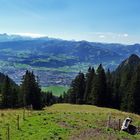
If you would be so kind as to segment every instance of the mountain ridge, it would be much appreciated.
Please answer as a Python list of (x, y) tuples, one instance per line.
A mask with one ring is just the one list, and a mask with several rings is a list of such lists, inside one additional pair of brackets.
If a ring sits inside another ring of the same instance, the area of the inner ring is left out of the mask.
[[(46, 35), (47, 36), (43, 35), (45, 36), (41, 35), (43, 36), (39, 35), (41, 36), (38, 35), (38, 37), (35, 33), (36, 36), (32, 36), (32, 33), (31, 35), (27, 33), (27, 35), (21, 35), (20, 33), (18, 34), (19, 33), (14, 34), (13, 32), (13, 34), (5, 33), (0, 33), (0, 42), (15, 41), (30, 40), (37, 40), (35, 39), (42, 40), (58, 40), (62, 41), (77, 42), (86, 42), (92, 44), (92, 43), (97, 46), (104, 45), (109, 45), (110, 47), (115, 45), (116, 46), (123, 46), (121, 45), (125, 46), (140, 45), (140, 43), (124, 44), (126, 43), (117, 43), (113, 42), (115, 43), (103, 42), (90, 41), (84, 40), (78, 40), (80, 41), (65, 39), (59, 38), (49, 37)], [(3, 39), (6, 41), (1, 40)]]

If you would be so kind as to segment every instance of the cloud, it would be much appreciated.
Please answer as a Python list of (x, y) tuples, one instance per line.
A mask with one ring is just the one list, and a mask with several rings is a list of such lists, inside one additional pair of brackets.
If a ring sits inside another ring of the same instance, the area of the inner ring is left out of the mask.
[(39, 37), (43, 37), (47, 36), (43, 34), (33, 33), (25, 32), (27, 33), (12, 33), (16, 35), (27, 36), (34, 38)]
[(126, 33), (122, 35), (125, 37), (128, 37), (128, 34)]
[(129, 35), (126, 33), (120, 33), (106, 32), (90, 32), (89, 34), (95, 37), (102, 38), (100, 39), (109, 38), (114, 38), (112, 39), (119, 38), (127, 38)]
[(105, 36), (103, 35), (99, 35), (99, 38), (105, 38)]
[(135, 38), (134, 35), (129, 34), (126, 32), (120, 32), (122, 33), (116, 32), (88, 32), (87, 34), (87, 38), (91, 41), (101, 42), (116, 43), (122, 43), (127, 44), (136, 43), (136, 38), (135, 40), (136, 36)]

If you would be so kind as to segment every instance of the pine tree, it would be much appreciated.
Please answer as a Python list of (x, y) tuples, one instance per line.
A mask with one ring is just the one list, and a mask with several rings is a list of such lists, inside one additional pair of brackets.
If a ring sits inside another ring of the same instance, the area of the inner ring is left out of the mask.
[(69, 95), (65, 92), (64, 91), (62, 96), (63, 100), (63, 103), (65, 103), (69, 102)]
[(19, 102), (18, 96), (19, 92), (19, 88), (17, 87), (12, 86), (12, 99), (11, 97), (12, 102), (11, 100), (12, 105), (10, 105), (14, 108), (15, 108), (19, 107), (19, 103), (18, 100)]
[(134, 71), (133, 72), (130, 66), (126, 66), (128, 67), (123, 71), (121, 72), (120, 79), (120, 84), (119, 91), (121, 96), (120, 97), (120, 103), (121, 101), (120, 105), (120, 109), (125, 111), (129, 110), (127, 109), (128, 107), (128, 103), (129, 105), (128, 98), (130, 93), (129, 88), (130, 90), (131, 83), (132, 75)]
[(63, 95), (60, 95), (58, 98), (58, 103), (63, 103), (64, 101)]
[(85, 87), (85, 79), (84, 74), (80, 72), (72, 82), (71, 86), (68, 92), (69, 96), (69, 99), (70, 103), (82, 104), (84, 99)]
[(113, 91), (112, 87), (113, 85), (112, 80), (112, 76), (109, 69), (108, 70), (106, 74), (106, 77), (107, 81), (106, 79), (107, 83), (107, 105), (108, 107), (112, 107), (113, 104), (112, 99), (112, 91)]
[(69, 96), (68, 103), (76, 104), (76, 90), (73, 84), (74, 83), (74, 79), (71, 84), (71, 86), (67, 92), (68, 98)]
[[(43, 101), (43, 106), (47, 106), (45, 105), (49, 106), (55, 103), (56, 103), (56, 98), (53, 94), (53, 93), (48, 91), (47, 93), (43, 92), (42, 91)], [(58, 102), (62, 102), (62, 97), (58, 97), (60, 98), (57, 98)]]
[(4, 80), (3, 87), (2, 88), (2, 92), (1, 90), (2, 94), (2, 106), (5, 108), (11, 108), (12, 106), (12, 90), (9, 77), (7, 75)]
[(22, 100), (24, 106), (31, 105), (33, 106), (33, 109), (41, 109), (42, 107), (42, 99), (41, 90), (38, 82), (33, 72), (26, 71), (25, 75), (23, 76), (23, 80), (21, 86), (21, 97), (19, 97), (23, 99)]
[(129, 101), (128, 111), (133, 112), (140, 114), (140, 64), (137, 68), (135, 74), (134, 72), (134, 76), (132, 80), (131, 93), (130, 91), (129, 98), (128, 97)]
[(97, 73), (96, 77), (95, 78), (93, 87), (92, 92), (92, 104), (99, 106), (107, 106), (108, 102), (107, 104), (107, 88), (106, 77), (105, 72), (101, 64), (100, 64), (98, 68), (96, 73)]
[(95, 75), (95, 71), (94, 68), (90, 67), (89, 66), (88, 73), (86, 75), (86, 86), (84, 96), (84, 103), (90, 104), (91, 103), (90, 98), (90, 96), (92, 88), (92, 83)]
[(11, 108), (18, 107), (18, 86), (7, 76), (5, 76), (3, 82), (3, 84), (1, 90), (2, 101), (1, 105), (2, 104), (1, 106), (4, 108)]
[(120, 78), (118, 76), (114, 76), (113, 79), (113, 89), (112, 98), (113, 106), (112, 104), (113, 108), (120, 109), (121, 100), (120, 93)]

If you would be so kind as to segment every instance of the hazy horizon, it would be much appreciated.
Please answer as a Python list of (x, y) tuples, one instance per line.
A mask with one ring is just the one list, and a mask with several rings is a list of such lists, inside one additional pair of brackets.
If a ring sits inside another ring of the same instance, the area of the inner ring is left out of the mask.
[(126, 42), (125, 43), (119, 42), (112, 42), (98, 41), (92, 40), (78, 39), (80, 40), (74, 39), (68, 39), (57, 37), (49, 36), (44, 34), (40, 34), (34, 33), (36, 34), (32, 33), (0, 33), (0, 35), (4, 35), (5, 34), (9, 36), (11, 36), (16, 35), (14, 36), (18, 35), (17, 36), (25, 37), (29, 38), (28, 37), (33, 39), (42, 38), (59, 39), (58, 40), (60, 39), (61, 40), (62, 40), (79, 42), (80, 41), (84, 41), (96, 43), (107, 44), (116, 44), (129, 45), (140, 44), (139, 42), (134, 42), (130, 43)]
[(61, 38), (67, 40), (85, 40), (95, 42), (115, 43), (132, 44), (140, 42), (140, 31), (139, 27), (140, 21), (139, 16), (140, 10), (139, 6), (140, 2), (139, 0), (116, 0), (118, 1), (112, 0), (72, 0), (68, 1), (64, 0), (25, 0), (21, 1), (17, 0), (0, 0), (0, 16), (1, 20), (0, 25), (1, 29), (0, 33), (18, 34), (22, 35), (43, 36), (47, 36), (57, 38)]

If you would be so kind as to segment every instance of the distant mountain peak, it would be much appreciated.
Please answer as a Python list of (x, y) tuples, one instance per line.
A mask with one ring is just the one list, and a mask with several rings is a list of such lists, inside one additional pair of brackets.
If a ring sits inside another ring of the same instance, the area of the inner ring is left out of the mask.
[(122, 71), (126, 69), (128, 69), (128, 67), (131, 69), (135, 69), (140, 63), (140, 59), (138, 55), (134, 54), (132, 54), (132, 55), (121, 63), (116, 70), (118, 72)]
[(4, 42), (19, 41), (25, 41), (40, 40), (46, 41), (55, 40), (61, 40), (59, 39), (53, 38), (46, 36), (39, 36), (38, 34), (24, 33), (19, 34), (21, 33), (18, 34), (18, 33), (13, 34), (1, 33), (0, 34), (0, 42)]
[(132, 54), (129, 58), (125, 60), (125, 65), (129, 64), (134, 65), (138, 63), (140, 63), (140, 59), (138, 55), (134, 54)]
[(7, 36), (9, 34), (5, 33), (1, 33), (0, 35), (6, 35)]
[(4, 42), (15, 41), (30, 40), (33, 38), (29, 37), (24, 36), (26, 37), (14, 34), (10, 34), (4, 33), (2, 34), (0, 34), (0, 42)]
[(135, 54), (133, 54), (128, 58), (130, 59), (134, 58), (139, 59), (139, 56)]

